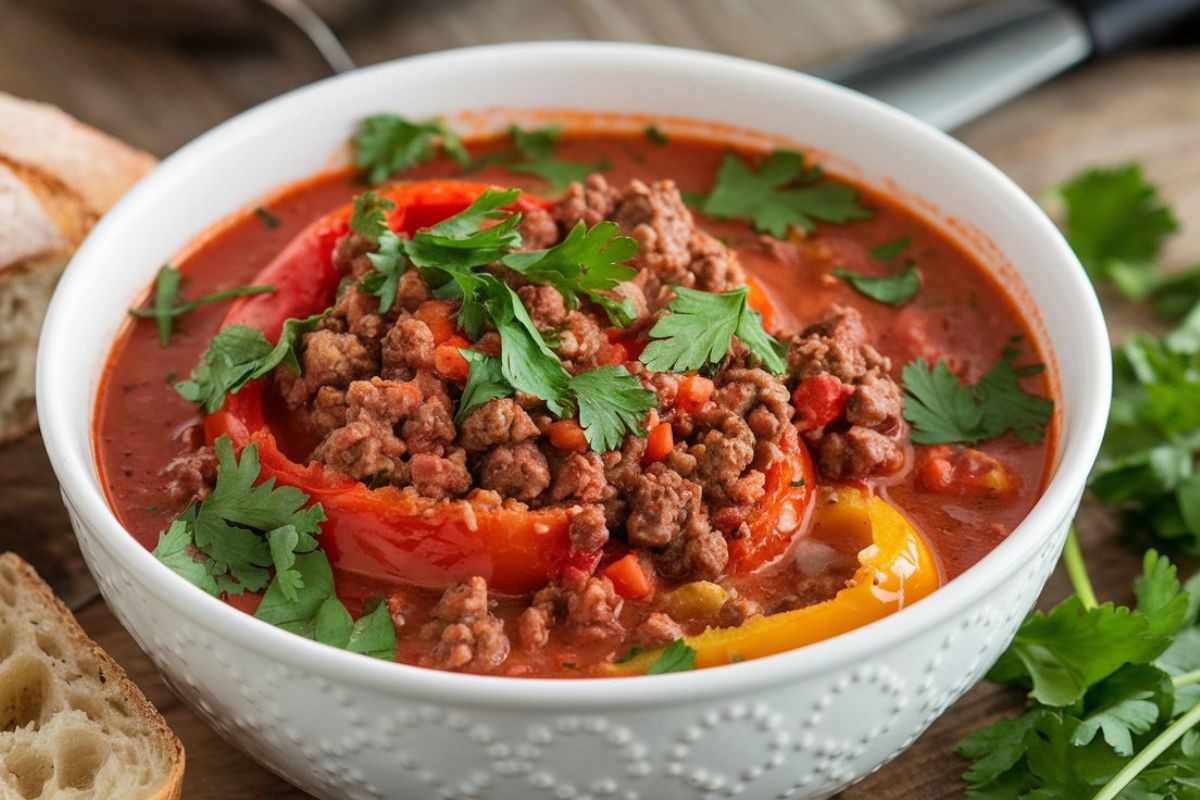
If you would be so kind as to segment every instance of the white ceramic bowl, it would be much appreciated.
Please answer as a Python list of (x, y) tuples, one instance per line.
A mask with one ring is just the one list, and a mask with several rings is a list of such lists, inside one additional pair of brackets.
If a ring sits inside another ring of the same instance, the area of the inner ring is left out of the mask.
[[(1001, 173), (962, 145), (910, 117), (846, 90), (790, 71), (711, 54), (623, 44), (551, 43), (476, 48), (405, 59), (325, 81), (279, 98), (221, 125), (166, 160), (103, 219), (75, 257), (58, 288), (44, 328), (38, 366), (38, 401), (43, 434), (85, 556), (111, 608), (181, 696), (247, 752), (296, 785), (322, 798), (601, 798), (822, 797), (871, 772), (906, 747), (994, 662), (1037, 596), (1059, 552), (1102, 436), (1110, 392), (1109, 344), (1096, 297), (1068, 246), (1036, 205)], [(121, 528), (104, 500), (94, 467), (89, 425), (100, 371), (126, 309), (162, 264), (206, 226), (277, 187), (329, 164), (361, 117), (385, 109), (419, 117), (488, 107), (579, 109), (703, 118), (779, 135), (856, 164), (860, 180), (910, 192), (933, 217), (944, 208), (958, 220), (952, 224), (1040, 315), (1059, 368), (1061, 399), (1057, 465), (1044, 495), (1017, 530), (983, 561), (928, 598), (885, 620), (801, 650), (708, 671), (631, 679), (527, 680), (449, 674), (388, 663), (331, 649), (273, 628), (206, 595), (162, 566)]]

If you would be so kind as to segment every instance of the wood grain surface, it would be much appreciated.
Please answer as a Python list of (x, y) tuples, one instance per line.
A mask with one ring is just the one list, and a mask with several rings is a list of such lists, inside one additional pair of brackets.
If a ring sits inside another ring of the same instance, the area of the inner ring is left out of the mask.
[[(484, 42), (540, 38), (604, 38), (662, 42), (735, 53), (799, 68), (856, 45), (896, 35), (927, 13), (971, 0), (665, 0), (647, 3), (636, 0), (414, 0), (394, 4), (393, 11), (344, 31), (351, 54), (363, 64), (411, 53)], [(0, 90), (55, 103), (72, 113), (158, 155), (164, 155), (217, 122), (261, 100), (323, 76), (322, 66), (288, 36), (274, 37), (274, 44), (222, 45), (119, 38), (34, 11), (34, 1), (0, 0)], [(1200, 49), (1135, 54), (1111, 63), (1090, 65), (974, 123), (959, 135), (1035, 194), (1083, 166), (1138, 159), (1161, 185), (1185, 224), (1169, 251), (1169, 262), (1180, 267), (1200, 260), (1200, 56)], [(93, 602), (79, 613), (80, 622), (130, 672), (185, 742), (189, 761), (185, 797), (194, 800), (307, 797), (246, 758), (212, 732), (174, 696), (101, 601)], [(1019, 695), (983, 683), (970, 692), (898, 760), (842, 795), (843, 800), (937, 800), (961, 797), (963, 763), (951, 754), (956, 740), (996, 717), (1016, 711), (1022, 703)], [(73, 539), (40, 438), (35, 434), (0, 450), (0, 548), (27, 553), (42, 546), (73, 559)], [(1087, 507), (1078, 523), (1086, 555), (1101, 599), (1129, 600), (1129, 580), (1139, 570), (1139, 554), (1118, 543), (1114, 526), (1102, 512)], [(1113, 298), (1104, 298), (1115, 333), (1153, 323)], [(1043, 596), (1043, 604), (1055, 602), (1069, 591), (1064, 577), (1056, 573)]]

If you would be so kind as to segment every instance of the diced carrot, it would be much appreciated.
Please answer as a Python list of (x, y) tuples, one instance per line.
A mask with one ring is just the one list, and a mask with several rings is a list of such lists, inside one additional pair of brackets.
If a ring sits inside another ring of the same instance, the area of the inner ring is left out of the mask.
[(622, 344), (618, 342), (616, 343), (606, 343), (600, 346), (597, 352), (596, 357), (597, 362), (602, 365), (619, 365), (624, 363), (629, 360), (629, 354), (627, 348)]
[(611, 564), (602, 570), (601, 574), (612, 582), (615, 591), (620, 595), (628, 599), (640, 599), (648, 597), (654, 593), (654, 585), (653, 578), (648, 573), (636, 553), (629, 553)]
[(549, 425), (547, 433), (550, 441), (553, 446), (561, 450), (582, 452), (587, 450), (588, 443), (583, 429), (576, 420), (568, 419), (555, 421)]
[(642, 461), (643, 465), (648, 465), (663, 460), (674, 448), (672, 427), (670, 423), (662, 422), (652, 427), (647, 436), (647, 446)]
[(692, 374), (684, 377), (679, 384), (676, 403), (680, 409), (691, 413), (696, 413), (710, 400), (715, 391), (715, 386), (712, 380), (697, 374)]
[(751, 278), (747, 278), (747, 290), (746, 303), (752, 309), (760, 313), (763, 328), (769, 332), (774, 331), (774, 308), (765, 291), (759, 283)]
[[(434, 368), (439, 375), (450, 380), (461, 381), (466, 381), (469, 370), (469, 364), (460, 351), (460, 347), (465, 347), (468, 343), (460, 337), (452, 336), (447, 342), (434, 348), (433, 356)], [(460, 340), (461, 344), (453, 341)]]
[(449, 301), (441, 300), (430, 300), (421, 304), (414, 313), (414, 317), (427, 325), (432, 333), (435, 345), (441, 344), (455, 334), (457, 328), (452, 318), (453, 306)]
[(802, 432), (817, 429), (834, 421), (842, 415), (849, 397), (853, 393), (853, 388), (832, 375), (823, 373), (805, 379), (799, 384), (793, 394), (793, 403), (797, 411), (796, 428)]

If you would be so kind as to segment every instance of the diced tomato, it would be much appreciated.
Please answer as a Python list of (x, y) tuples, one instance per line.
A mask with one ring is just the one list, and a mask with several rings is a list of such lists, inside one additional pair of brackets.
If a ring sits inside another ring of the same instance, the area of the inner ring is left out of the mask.
[(453, 306), (448, 300), (430, 300), (421, 304), (414, 313), (414, 317), (427, 325), (432, 333), (435, 345), (443, 343), (456, 334), (456, 327), (452, 318)]
[(600, 574), (612, 581), (614, 589), (621, 596), (628, 599), (641, 599), (651, 596), (654, 591), (654, 582), (652, 577), (647, 571), (636, 553), (629, 553), (606, 567)]
[(697, 374), (692, 374), (684, 377), (679, 384), (676, 400), (677, 407), (690, 413), (696, 413), (710, 400), (715, 391), (715, 385), (712, 380)]
[(548, 437), (552, 445), (560, 450), (582, 452), (587, 450), (588, 444), (584, 431), (576, 420), (569, 419), (555, 421), (549, 425), (547, 432)]
[(470, 347), (470, 343), (464, 337), (453, 335), (436, 347), (433, 354), (434, 368), (439, 375), (455, 381), (465, 382), (469, 371), (469, 364), (459, 349)]
[(816, 429), (831, 423), (843, 414), (847, 401), (853, 391), (852, 387), (830, 374), (820, 374), (805, 379), (799, 384), (793, 394), (793, 403), (797, 411), (796, 428), (802, 432)]
[(628, 350), (623, 344), (617, 342), (602, 344), (597, 352), (596, 359), (599, 364), (604, 365), (619, 365), (624, 363), (630, 359)]
[(940, 445), (924, 449), (919, 458), (918, 477), (920, 484), (929, 491), (940, 494), (970, 497), (1003, 496), (1012, 494), (1019, 486), (1019, 480), (1008, 466), (995, 457), (974, 448)]
[(652, 427), (647, 436), (647, 446), (642, 461), (643, 465), (653, 464), (664, 459), (674, 448), (673, 433), (671, 423), (663, 422)]

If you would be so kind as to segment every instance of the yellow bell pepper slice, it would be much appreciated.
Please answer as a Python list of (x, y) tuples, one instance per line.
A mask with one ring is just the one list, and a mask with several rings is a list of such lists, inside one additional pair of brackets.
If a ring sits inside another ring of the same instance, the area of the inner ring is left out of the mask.
[[(772, 655), (836, 636), (891, 614), (933, 592), (940, 584), (939, 570), (931, 552), (912, 525), (891, 504), (860, 487), (822, 487), (811, 529), (806, 535), (842, 551), (857, 550), (860, 565), (848, 585), (829, 600), (792, 611), (751, 617), (738, 627), (710, 628), (697, 635), (685, 637), (685, 643), (696, 651), (695, 668), (705, 668)], [(612, 675), (644, 674), (661, 653), (661, 649), (641, 653), (625, 662), (608, 665)]]

